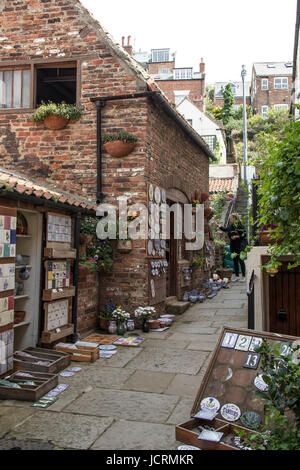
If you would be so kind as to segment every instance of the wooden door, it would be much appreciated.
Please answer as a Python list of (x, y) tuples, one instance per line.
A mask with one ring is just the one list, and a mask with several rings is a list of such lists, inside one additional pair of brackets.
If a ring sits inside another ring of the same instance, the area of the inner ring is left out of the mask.
[(285, 334), (295, 336), (300, 336), (300, 267), (288, 270), (287, 267), (288, 263), (284, 263), (279, 269), (279, 273), (274, 277), (269, 277), (269, 314), (270, 326), (269, 330), (274, 333)]

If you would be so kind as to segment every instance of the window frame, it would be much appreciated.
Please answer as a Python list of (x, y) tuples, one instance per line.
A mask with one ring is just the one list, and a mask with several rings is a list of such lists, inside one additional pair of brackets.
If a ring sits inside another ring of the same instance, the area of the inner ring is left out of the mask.
[[(268, 91), (269, 89), (269, 79), (267, 78), (262, 78), (261, 83), (261, 90), (264, 91)], [(264, 86), (264, 81), (266, 84), (266, 86)]]
[(6, 61), (0, 64), (0, 71), (13, 70), (30, 69), (30, 106), (25, 108), (6, 108), (0, 107), (0, 114), (9, 114), (34, 112), (37, 107), (36, 102), (37, 85), (36, 80), (37, 76), (36, 72), (38, 68), (53, 68), (57, 65), (58, 68), (68, 67), (71, 65), (75, 68), (76, 66), (76, 105), (80, 107), (81, 97), (81, 68), (83, 62), (89, 59), (94, 59), (96, 56), (88, 56), (90, 57), (65, 58), (37, 59), (29, 61)]
[(284, 103), (277, 103), (279, 104), (274, 104), (274, 109), (284, 109), (288, 110), (289, 108), (288, 104)]
[[(267, 117), (266, 115), (269, 109), (269, 106), (267, 105), (263, 105), (261, 108), (261, 114), (264, 119), (268, 118)], [(266, 108), (266, 112), (264, 113), (263, 109)]]
[[(192, 80), (193, 78), (193, 68), (191, 67), (184, 67), (180, 68), (180, 67), (178, 68), (174, 68), (174, 80)], [(176, 77), (176, 73), (179, 73), (180, 77)], [(187, 76), (187, 72), (190, 71), (190, 76)], [(186, 76), (181, 76), (184, 75), (185, 75)], [(184, 70), (184, 74), (183, 73)]]
[[(170, 62), (170, 49), (166, 48), (164, 49), (155, 49), (151, 50), (151, 57), (152, 63), (159, 63)], [(159, 53), (164, 55), (165, 57), (167, 53), (167, 60), (164, 56), (163, 60), (154, 60), (154, 54), (156, 54), (158, 56)]]
[[(289, 77), (274, 77), (274, 85), (274, 89), (279, 90), (287, 90), (289, 89), (288, 78)], [(280, 80), (281, 84), (281, 86), (280, 87), (276, 86), (275, 87), (276, 83), (276, 80)], [(282, 81), (285, 80), (286, 80), (286, 87), (283, 87), (282, 85)]]

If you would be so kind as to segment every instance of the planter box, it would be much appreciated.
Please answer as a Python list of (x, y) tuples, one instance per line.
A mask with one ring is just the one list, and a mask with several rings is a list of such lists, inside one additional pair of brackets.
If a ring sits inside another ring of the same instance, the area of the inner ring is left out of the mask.
[(74, 325), (72, 324), (68, 324), (58, 328), (62, 331), (58, 332), (56, 330), (48, 331), (43, 331), (42, 334), (42, 343), (49, 344), (66, 337), (74, 333)]
[(50, 114), (44, 118), (44, 124), (48, 129), (53, 130), (58, 130), (62, 129), (66, 127), (69, 121), (69, 119), (63, 117)]
[[(53, 350), (49, 350), (40, 348), (28, 348), (21, 351), (36, 357), (36, 362), (34, 359), (22, 356), (16, 352), (14, 354), (14, 366), (15, 370), (24, 370), (29, 371), (44, 372), (52, 374), (55, 374), (68, 367), (71, 361), (69, 354)], [(37, 361), (50, 362), (50, 366), (37, 364)]]
[(63, 298), (72, 297), (75, 295), (75, 288), (74, 286), (70, 286), (72, 287), (65, 288), (60, 292), (54, 292), (53, 289), (44, 289), (43, 291), (43, 295), (42, 300), (47, 301), (49, 301)]
[(40, 398), (58, 385), (58, 375), (56, 375), (45, 373), (41, 373), (32, 371), (28, 372), (34, 377), (29, 378), (18, 376), (18, 371), (13, 373), (8, 380), (11, 382), (18, 383), (26, 381), (33, 381), (37, 384), (36, 386), (30, 385), (21, 385), (22, 388), (14, 388), (2, 386), (0, 384), (0, 399), (6, 399), (28, 401), (35, 402)]

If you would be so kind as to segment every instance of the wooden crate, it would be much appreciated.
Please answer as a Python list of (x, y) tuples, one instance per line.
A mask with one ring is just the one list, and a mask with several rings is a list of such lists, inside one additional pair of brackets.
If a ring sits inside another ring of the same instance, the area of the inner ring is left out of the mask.
[(50, 344), (61, 339), (66, 337), (74, 333), (74, 325), (72, 324), (68, 324), (59, 328), (61, 332), (56, 332), (56, 330), (48, 331), (43, 331), (42, 334), (42, 343), (46, 344)]
[[(180, 441), (207, 450), (236, 450), (236, 448), (225, 442), (216, 443), (197, 439), (200, 433), (197, 427), (202, 423), (214, 428), (218, 431), (224, 433), (223, 439), (228, 437), (237, 429), (252, 433), (248, 428), (242, 426), (240, 421), (229, 422), (224, 419), (220, 412), (222, 406), (228, 403), (234, 403), (240, 408), (241, 414), (248, 411), (252, 411), (260, 415), (262, 423), (264, 420), (264, 401), (255, 394), (256, 388), (253, 381), (260, 372), (260, 364), (261, 358), (257, 357), (255, 368), (249, 367), (248, 358), (250, 354), (255, 355), (252, 346), (256, 340), (266, 339), (268, 343), (279, 343), (283, 351), (293, 342), (300, 338), (280, 335), (270, 333), (244, 329), (236, 329), (224, 327), (210, 361), (200, 386), (190, 413), (191, 419), (176, 427), (176, 438)], [(202, 400), (208, 397), (214, 397), (220, 402), (220, 409), (217, 416), (212, 422), (194, 418), (200, 409)], [(225, 334), (233, 338), (233, 346), (224, 346)], [(244, 337), (248, 338), (245, 343), (244, 349), (240, 349)]]
[[(54, 350), (50, 350), (39, 348), (34, 348), (30, 347), (22, 351), (35, 357), (36, 361), (30, 358), (22, 356), (16, 352), (14, 354), (14, 370), (24, 370), (31, 371), (44, 372), (52, 374), (55, 374), (68, 367), (71, 361), (69, 354), (63, 352), (59, 352)], [(40, 365), (35, 362), (42, 361), (50, 362), (50, 366), (44, 365)]]
[[(57, 351), (65, 352), (71, 355), (71, 361), (84, 362), (95, 362), (98, 358), (99, 360), (99, 348), (94, 348), (93, 350), (89, 350), (81, 348), (72, 348), (58, 344), (58, 345), (54, 346)], [(74, 346), (76, 345), (71, 345)]]
[(115, 341), (120, 338), (120, 336), (108, 335), (94, 334), (92, 334), (83, 339), (83, 341), (89, 342), (97, 344), (105, 345), (106, 344), (113, 344), (114, 342)]
[(58, 385), (58, 375), (56, 375), (45, 373), (41, 373), (33, 371), (27, 372), (34, 377), (29, 378), (18, 376), (18, 370), (10, 376), (8, 380), (12, 382), (18, 383), (28, 381), (33, 381), (37, 384), (36, 386), (30, 385), (21, 385), (21, 389), (6, 387), (0, 385), (0, 399), (9, 399), (27, 401), (34, 402), (36, 401)]
[(60, 248), (62, 249), (54, 248), (44, 248), (44, 257), (51, 259), (76, 259), (76, 249), (66, 248)]

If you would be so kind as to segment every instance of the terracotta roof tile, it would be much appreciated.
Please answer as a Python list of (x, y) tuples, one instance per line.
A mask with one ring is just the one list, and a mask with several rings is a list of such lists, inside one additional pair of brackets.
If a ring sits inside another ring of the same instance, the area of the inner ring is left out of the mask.
[(54, 202), (58, 201), (61, 203), (95, 211), (98, 209), (91, 201), (83, 200), (75, 196), (46, 187), (29, 180), (26, 176), (18, 175), (10, 171), (0, 168), (0, 188), (5, 189), (6, 185), (10, 187), (15, 193), (29, 195), (34, 195), (35, 197), (44, 199), (48, 200), (53, 199)]
[(210, 193), (219, 192), (228, 192), (233, 190), (233, 184), (234, 178), (209, 178), (209, 191)]

